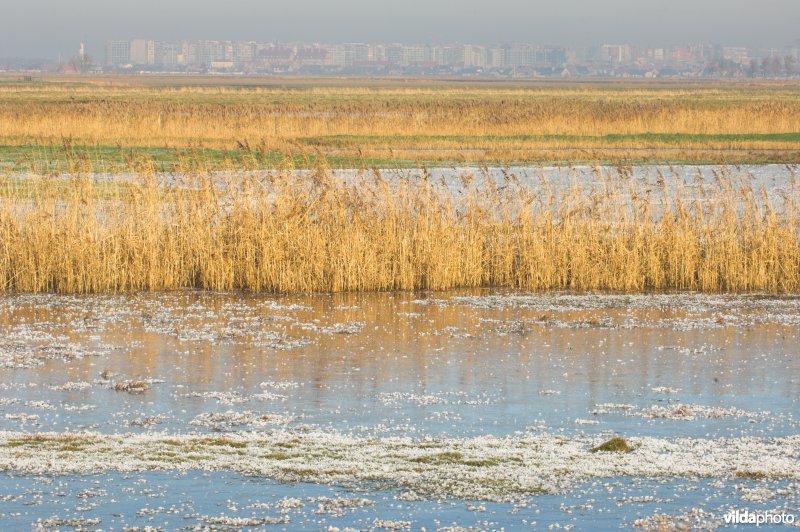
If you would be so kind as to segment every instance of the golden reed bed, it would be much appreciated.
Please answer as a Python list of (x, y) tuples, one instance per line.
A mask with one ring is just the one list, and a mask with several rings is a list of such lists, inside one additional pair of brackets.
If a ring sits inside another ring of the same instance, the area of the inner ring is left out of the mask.
[(716, 163), (771, 162), (800, 163), (800, 89), (789, 83), (643, 83), (621, 86), (611, 83), (584, 84), (482, 81), (410, 80), (342, 80), (338, 86), (323, 86), (331, 80), (162, 78), (132, 77), (58, 78), (22, 82), (0, 78), (0, 158), (8, 161), (47, 158), (48, 148), (65, 140), (81, 150), (198, 148), (345, 158), (360, 160), (471, 162), (494, 164), (500, 161), (644, 161)]
[(451, 189), (424, 174), (415, 178), (389, 178), (373, 172), (343, 180), (322, 168), (301, 175), (288, 171), (269, 175), (238, 172), (225, 177), (205, 172), (169, 179), (141, 169), (137, 176), (98, 180), (86, 175), (64, 178), (0, 178), (0, 291), (78, 293), (189, 289), (285, 292), (444, 289), (459, 287), (510, 287), (528, 290), (562, 289), (639, 291), (668, 290), (797, 292), (800, 288), (800, 194), (793, 183), (775, 197), (753, 188), (731, 170), (712, 183), (685, 188), (668, 179), (649, 184), (624, 172), (588, 182), (575, 179), (567, 186), (508, 178), (497, 184), (483, 176), (471, 181), (466, 175)]

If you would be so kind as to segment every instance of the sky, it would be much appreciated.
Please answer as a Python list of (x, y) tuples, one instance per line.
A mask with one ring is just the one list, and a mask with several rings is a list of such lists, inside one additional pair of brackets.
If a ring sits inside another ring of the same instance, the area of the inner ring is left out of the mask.
[(426, 43), (463, 42), (493, 44), (516, 42), (545, 43), (575, 46), (623, 43), (658, 46), (698, 42), (713, 42), (726, 45), (764, 47), (792, 45), (800, 38), (800, 0), (388, 0), (0, 0), (0, 57), (25, 57), (48, 58), (75, 55), (80, 41), (84, 41), (90, 54), (102, 57), (106, 40), (141, 38), (161, 40), (193, 39), (331, 42), (405, 42)]

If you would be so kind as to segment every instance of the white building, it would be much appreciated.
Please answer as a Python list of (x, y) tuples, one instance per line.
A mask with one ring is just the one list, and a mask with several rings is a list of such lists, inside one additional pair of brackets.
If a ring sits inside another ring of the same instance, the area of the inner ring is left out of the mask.
[(155, 41), (140, 39), (135, 39), (130, 42), (130, 63), (137, 65), (154, 65), (156, 62), (156, 50)]

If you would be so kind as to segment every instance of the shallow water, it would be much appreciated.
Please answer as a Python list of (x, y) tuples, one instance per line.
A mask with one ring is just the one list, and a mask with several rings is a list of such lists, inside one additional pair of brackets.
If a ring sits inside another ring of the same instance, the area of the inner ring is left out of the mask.
[[(610, 437), (707, 440), (781, 439), (797, 457), (800, 422), (800, 360), (796, 354), (800, 329), (800, 297), (657, 294), (639, 296), (561, 293), (530, 295), (507, 292), (476, 292), (285, 296), (189, 292), (124, 296), (3, 296), (0, 301), (0, 428), (8, 442), (27, 432), (176, 435), (195, 433), (232, 436), (333, 434), (367, 443), (406, 436), (417, 442), (446, 437), (456, 446), (474, 445), (489, 434), (514, 444), (539, 435), (598, 443)], [(483, 529), (528, 525), (603, 523), (603, 527), (630, 526), (635, 519), (661, 513), (681, 515), (699, 508), (717, 518), (730, 507), (797, 509), (800, 466), (775, 479), (725, 477), (703, 472), (684, 478), (624, 476), (570, 479), (569, 489), (539, 494), (513, 495), (514, 503), (470, 500), (445, 491), (437, 496), (406, 497), (406, 484), (329, 481), (310, 475), (292, 483), (263, 476), (213, 470), (118, 472), (88, 467), (77, 476), (65, 469), (22, 470), (4, 463), (0, 483), (1, 519), (23, 528), (40, 519), (100, 519), (99, 527), (211, 525), (215, 516), (290, 519), (280, 525), (304, 528), (376, 526), (383, 519), (429, 527), (460, 525)], [(348, 499), (340, 516), (314, 513), (321, 497)], [(95, 484), (105, 492), (94, 498), (79, 494)], [(273, 506), (286, 497), (300, 499), (297, 507)], [(142, 381), (144, 390), (118, 391), (131, 381)], [(176, 510), (137, 514), (144, 507)], [(354, 497), (371, 501), (352, 507)]]
[[(647, 187), (656, 187), (665, 183), (671, 186), (680, 186), (683, 198), (702, 198), (701, 188), (717, 184), (722, 180), (727, 180), (734, 186), (749, 186), (758, 192), (762, 188), (772, 195), (795, 189), (800, 172), (800, 165), (792, 164), (722, 165), (676, 165), (647, 165), (627, 166), (621, 165), (497, 166), (461, 166), (417, 168), (353, 169), (330, 169), (331, 175), (344, 180), (374, 179), (378, 174), (389, 181), (426, 179), (434, 183), (441, 183), (458, 195), (465, 185), (483, 187), (492, 181), (497, 187), (514, 181), (538, 190), (544, 184), (555, 194), (566, 191), (574, 185), (600, 185), (605, 182), (621, 180)], [(279, 170), (213, 171), (221, 179), (246, 175), (259, 177), (279, 174)], [(96, 180), (123, 179), (138, 179), (133, 173), (95, 173)], [(171, 183), (175, 179), (186, 176), (173, 173), (156, 173), (166, 183)], [(299, 177), (307, 177), (317, 170), (299, 169), (294, 172)], [(31, 177), (29, 173), (19, 172), (12, 174), (18, 178)]]
[[(705, 481), (689, 482), (670, 482), (642, 480), (597, 482), (583, 486), (568, 497), (541, 496), (521, 504), (504, 504), (448, 499), (407, 501), (397, 492), (370, 488), (347, 489), (315, 484), (294, 484), (290, 488), (265, 479), (242, 478), (232, 474), (192, 472), (185, 474), (167, 474), (163, 473), (90, 475), (76, 478), (41, 478), (28, 479), (0, 477), (0, 498), (3, 502), (0, 518), (8, 526), (28, 529), (28, 523), (63, 527), (71, 518), (88, 528), (118, 529), (134, 527), (159, 526), (168, 530), (189, 527), (207, 527), (224, 518), (252, 519), (254, 526), (262, 526), (276, 520), (275, 527), (308, 530), (323, 530), (333, 527), (361, 530), (377, 528), (390, 521), (402, 528), (437, 530), (449, 527), (461, 527), (474, 530), (521, 529), (576, 526), (580, 529), (602, 529), (629, 528), (637, 519), (653, 514), (682, 515), (688, 513), (693, 499), (703, 499), (708, 506), (721, 506), (758, 494), (760, 488), (753, 482), (727, 485)], [(792, 497), (787, 491), (795, 488), (782, 486), (783, 497)], [(712, 522), (703, 518), (686, 522), (693, 524)], [(748, 506), (774, 508), (769, 503), (753, 504)]]

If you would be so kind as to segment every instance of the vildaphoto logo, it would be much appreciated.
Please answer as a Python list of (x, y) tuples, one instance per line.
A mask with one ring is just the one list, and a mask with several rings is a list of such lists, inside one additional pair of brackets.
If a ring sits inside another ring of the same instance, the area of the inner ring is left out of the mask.
[(723, 516), (724, 524), (750, 524), (758, 526), (763, 525), (793, 525), (795, 521), (795, 514), (786, 513), (752, 512), (748, 510), (732, 510)]

